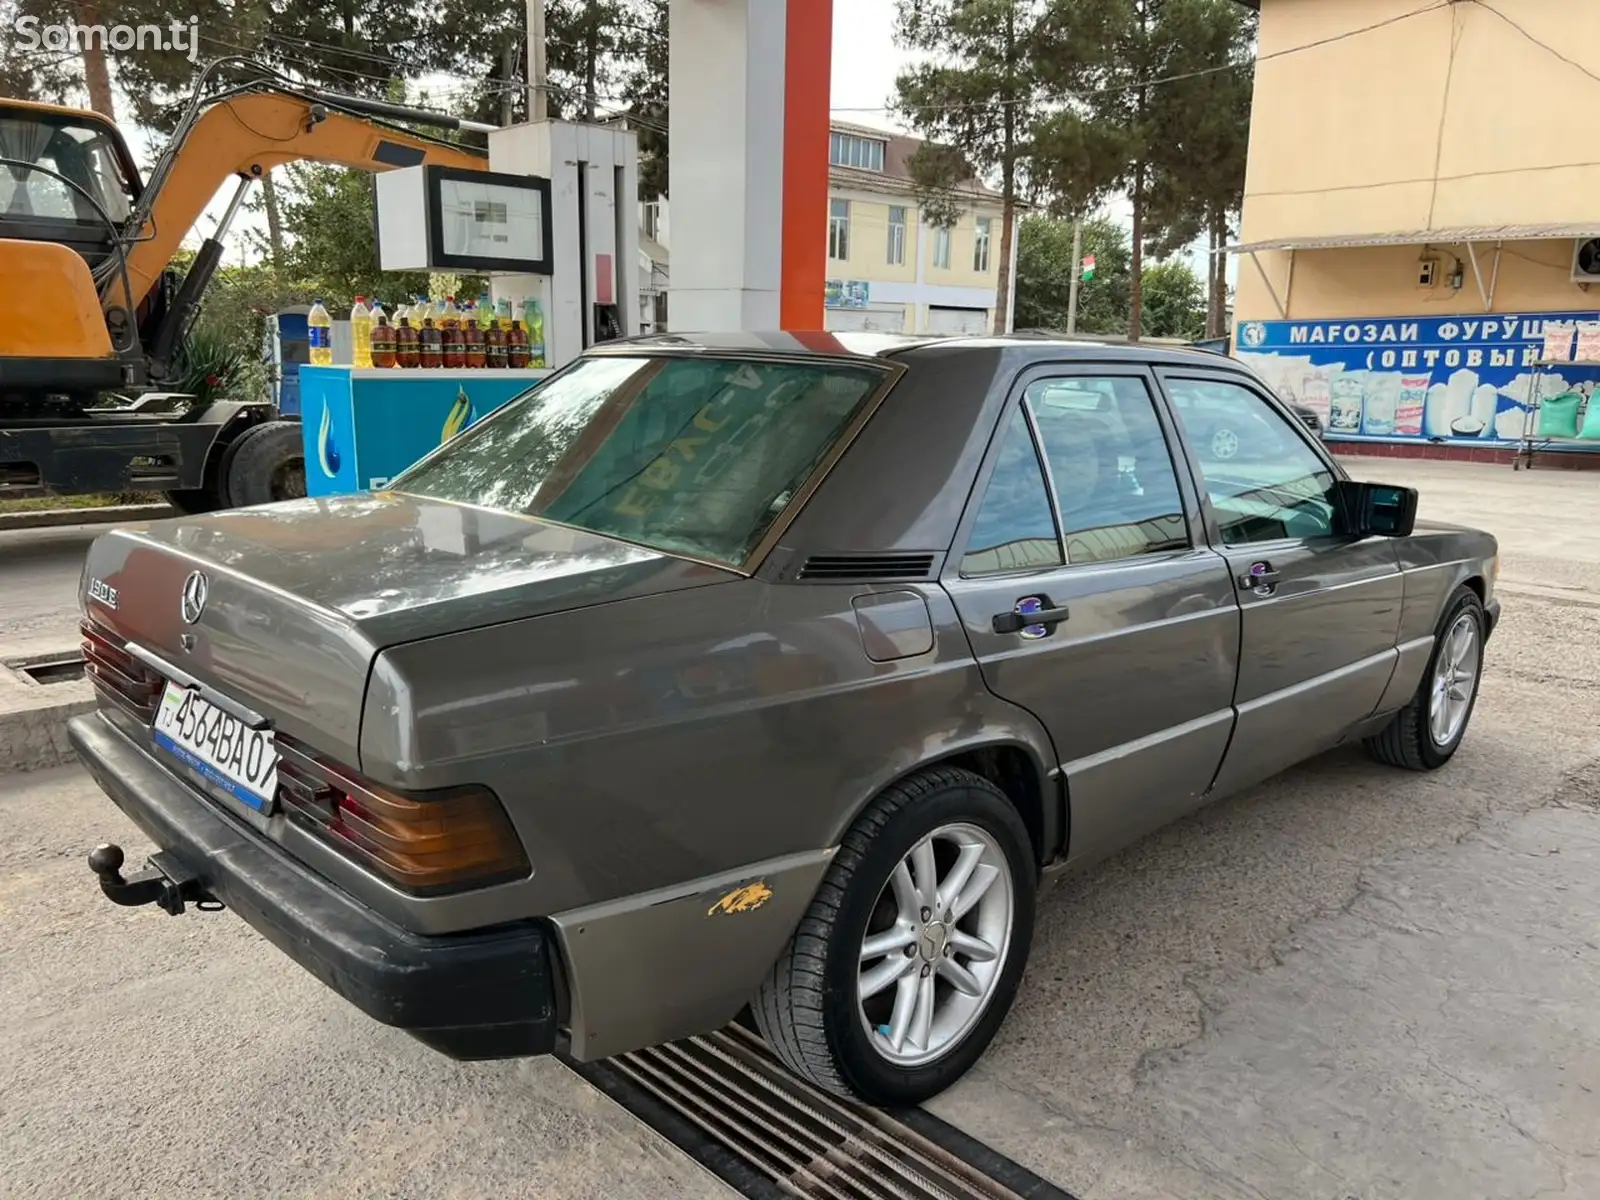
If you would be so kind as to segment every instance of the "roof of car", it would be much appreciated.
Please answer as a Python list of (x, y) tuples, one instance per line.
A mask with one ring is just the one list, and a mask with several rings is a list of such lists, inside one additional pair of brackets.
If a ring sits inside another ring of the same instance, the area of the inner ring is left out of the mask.
[(1030, 358), (1040, 358), (1223, 366), (1243, 369), (1237, 361), (1211, 351), (1185, 346), (1079, 339), (1046, 332), (1029, 332), (1006, 335), (913, 335), (873, 332), (817, 331), (797, 332), (672, 333), (648, 335), (603, 343), (589, 351), (603, 353), (636, 351), (766, 354), (838, 357), (889, 357), (912, 362), (924, 352), (936, 350), (943, 354), (953, 350), (1014, 351)]

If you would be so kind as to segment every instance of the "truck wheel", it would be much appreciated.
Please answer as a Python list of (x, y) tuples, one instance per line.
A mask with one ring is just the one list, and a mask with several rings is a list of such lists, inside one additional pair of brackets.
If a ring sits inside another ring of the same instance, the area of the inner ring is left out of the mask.
[(1384, 729), (1364, 742), (1369, 755), (1385, 765), (1418, 771), (1439, 769), (1452, 758), (1463, 738), (1474, 708), (1481, 678), (1486, 623), (1483, 605), (1475, 592), (1464, 584), (1455, 591), (1438, 626), (1433, 654), (1415, 695)]
[(1011, 1006), (1028, 954), (1033, 930), (1036, 871), (1031, 842), (1016, 809), (991, 782), (966, 770), (939, 766), (919, 772), (889, 788), (866, 809), (847, 834), (797, 932), (751, 1003), (757, 1026), (777, 1055), (795, 1073), (827, 1091), (887, 1105), (916, 1105), (954, 1083), (984, 1052)]
[(231, 455), (226, 478), (227, 490), (232, 503), (239, 506), (249, 506), (301, 498), (306, 495), (304, 454), (300, 425), (297, 421), (269, 421), (243, 434), (234, 447), (230, 448)]

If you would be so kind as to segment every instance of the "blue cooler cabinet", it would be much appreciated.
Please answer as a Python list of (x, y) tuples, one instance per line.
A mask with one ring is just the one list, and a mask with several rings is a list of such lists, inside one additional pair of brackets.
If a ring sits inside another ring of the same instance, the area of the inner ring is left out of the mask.
[(554, 372), (547, 369), (400, 369), (302, 365), (299, 369), (302, 434), (305, 448), (307, 493), (315, 498), (379, 488), (442, 443)]

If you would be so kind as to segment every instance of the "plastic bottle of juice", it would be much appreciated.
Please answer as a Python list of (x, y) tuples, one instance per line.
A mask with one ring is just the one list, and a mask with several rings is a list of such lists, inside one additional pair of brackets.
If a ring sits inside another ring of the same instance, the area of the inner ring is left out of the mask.
[(513, 317), (510, 330), (506, 336), (508, 363), (510, 367), (520, 369), (530, 366), (530, 356), (527, 336), (520, 322)]
[(408, 316), (400, 316), (395, 329), (395, 350), (396, 364), (402, 368), (417, 368), (420, 364), (418, 332), (411, 324)]
[(431, 317), (424, 318), (422, 327), (418, 334), (420, 366), (424, 368), (437, 368), (441, 366), (443, 349), (441, 332), (436, 328)]
[(423, 295), (414, 297), (409, 315), (413, 325), (419, 332), (419, 337), (423, 321), (433, 316), (433, 311), (427, 297)]
[(508, 366), (507, 341), (508, 334), (497, 317), (484, 334), (486, 366), (492, 369), (502, 369)]
[(321, 298), (316, 298), (307, 317), (309, 352), (309, 364), (314, 365), (332, 365), (333, 358), (331, 340), (332, 320)]
[(460, 310), (456, 304), (454, 296), (447, 296), (442, 307), (438, 313), (436, 323), (440, 325), (442, 330), (455, 326), (459, 327), (460, 317)]
[(397, 345), (394, 330), (380, 307), (375, 305), (377, 312), (370, 335), (370, 351), (371, 365), (378, 368), (391, 368), (395, 367)]
[(492, 322), (492, 312), (473, 305), (468, 311), (463, 321), (464, 365), (469, 368), (482, 368), (486, 366), (486, 333), (480, 322)]
[(546, 366), (544, 317), (540, 303), (535, 299), (529, 299), (524, 302), (523, 314), (526, 330), (529, 360), (528, 365), (535, 368), (542, 368)]
[(350, 316), (352, 343), (352, 365), (358, 368), (368, 368), (372, 367), (371, 350), (371, 333), (373, 325), (371, 313), (365, 302), (365, 297), (357, 295)]
[(458, 318), (453, 321), (447, 320), (441, 331), (442, 365), (447, 369), (461, 369), (464, 365), (464, 349), (463, 332)]
[(496, 324), (496, 313), (494, 303), (486, 288), (480, 296), (476, 305), (479, 323), (485, 333)]
[(509, 332), (513, 313), (511, 301), (507, 298), (502, 298), (495, 304), (496, 325), (503, 334)]

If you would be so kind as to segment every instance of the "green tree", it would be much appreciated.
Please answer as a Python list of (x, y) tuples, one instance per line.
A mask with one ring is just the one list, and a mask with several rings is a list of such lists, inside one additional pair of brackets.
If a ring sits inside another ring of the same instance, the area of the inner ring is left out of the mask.
[(1044, 0), (897, 0), (896, 39), (901, 47), (933, 58), (898, 75), (894, 107), (929, 143), (910, 162), (926, 219), (933, 225), (951, 225), (964, 206), (963, 187), (976, 174), (998, 175), (1003, 210), (995, 316), (995, 331), (1004, 333), (1017, 200), (1028, 183), (1032, 130), (1044, 111), (1045, 98), (1030, 67)]
[[(1073, 222), (1040, 214), (1024, 217), (1018, 227), (1016, 327), (1066, 330), (1071, 283), (1078, 270), (1073, 258)], [(1083, 254), (1096, 256), (1095, 278), (1080, 283), (1077, 330), (1084, 333), (1115, 335), (1125, 333), (1130, 280), (1130, 248), (1126, 229), (1109, 218), (1095, 217), (1083, 222)]]
[(1043, 24), (1053, 44), (1083, 36), (1084, 10), (1092, 8), (1097, 16), (1090, 49), (1071, 54), (1042, 52), (1039, 65), (1046, 84), (1062, 101), (1048, 145), (1081, 148), (1066, 154), (1048, 181), (1054, 194), (1064, 196), (1113, 188), (1127, 195), (1131, 208), (1132, 282), (1128, 318), (1129, 337), (1143, 333), (1142, 263), (1151, 242), (1170, 241), (1186, 218), (1186, 198), (1194, 194), (1201, 150), (1193, 130), (1212, 119), (1188, 93), (1167, 90), (1188, 78), (1204, 78), (1236, 69), (1233, 38), (1216, 34), (1240, 28), (1239, 6), (1231, 0), (1105, 0), (1090, 7), (1079, 0), (1054, 0)]
[(1152, 177), (1149, 208), (1150, 249), (1159, 256), (1169, 255), (1203, 238), (1208, 248), (1206, 335), (1219, 337), (1225, 330), (1227, 296), (1225, 247), (1235, 231), (1243, 197), (1253, 80), (1249, 66), (1254, 50), (1256, 15), (1241, 6), (1231, 4), (1187, 6), (1168, 20), (1184, 22), (1183, 30), (1173, 30), (1191, 55), (1208, 66), (1205, 73), (1175, 80), (1152, 90), (1153, 125), (1166, 133), (1151, 147)]
[(378, 271), (374, 228), (375, 201), (370, 175), (323, 164), (301, 163), (284, 168), (287, 178), (281, 204), (283, 228), (288, 239), (284, 265), (288, 276), (311, 285), (309, 290), (321, 295), (334, 313), (351, 305), (356, 294), (381, 297), (395, 304), (398, 297), (428, 291), (428, 275), (421, 272), (402, 273)]
[(1153, 337), (1196, 339), (1204, 334), (1206, 322), (1205, 284), (1187, 264), (1177, 258), (1146, 265), (1143, 270), (1143, 291), (1145, 303), (1145, 335)]

